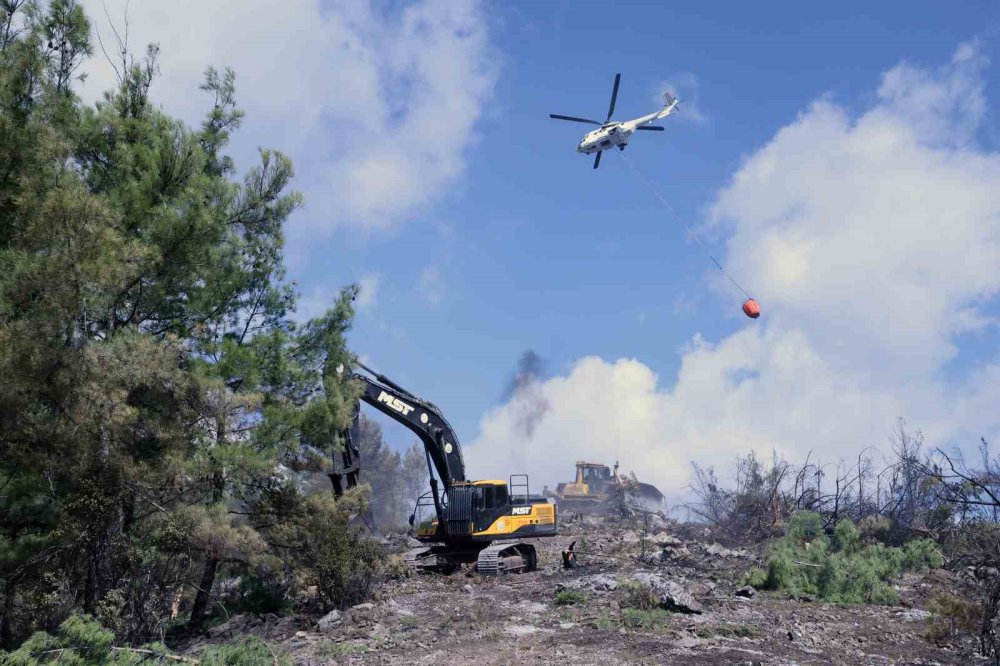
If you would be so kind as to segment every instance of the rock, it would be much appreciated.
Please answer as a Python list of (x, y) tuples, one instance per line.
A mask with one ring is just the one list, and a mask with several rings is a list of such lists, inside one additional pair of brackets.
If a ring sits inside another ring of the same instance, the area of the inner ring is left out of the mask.
[(351, 611), (366, 611), (374, 609), (374, 603), (361, 603), (363, 604), (358, 604), (350, 608)]
[(626, 530), (621, 534), (619, 538), (621, 542), (628, 543), (638, 543), (641, 539), (640, 535), (634, 531), (630, 530)]
[(469, 594), (473, 594), (474, 590), (473, 586), (471, 584), (467, 584), (462, 587), (462, 591), (465, 593)]
[(505, 632), (509, 635), (515, 637), (519, 637), (531, 635), (541, 631), (538, 627), (531, 625), (507, 625), (505, 628)]
[(690, 552), (685, 545), (682, 544), (678, 546), (665, 546), (662, 551), (661, 556), (661, 560), (682, 559), (690, 557)]
[(926, 620), (932, 616), (930, 612), (920, 609), (908, 609), (898, 612), (894, 615), (901, 620), (910, 622)]
[(693, 614), (700, 614), (704, 612), (704, 608), (694, 598), (691, 594), (675, 583), (670, 583), (670, 589), (665, 593), (661, 594), (660, 606), (667, 610), (671, 610), (677, 612)]
[(684, 636), (672, 642), (675, 647), (686, 648), (692, 648), (698, 646), (703, 642), (701, 640), (695, 637), (691, 636)]
[(595, 574), (574, 579), (567, 581), (559, 586), (561, 589), (578, 590), (587, 590), (595, 592), (603, 592), (616, 590), (618, 586), (618, 582), (615, 577), (607, 574)]
[(756, 595), (756, 591), (753, 587), (748, 585), (740, 588), (735, 592), (735, 596), (739, 597), (748, 598), (752, 598)]
[(705, 552), (710, 555), (721, 557), (740, 557), (745, 555), (745, 552), (741, 551), (735, 551), (727, 548), (717, 543), (714, 543), (705, 547)]
[(650, 538), (651, 540), (661, 547), (677, 547), (682, 546), (684, 542), (678, 538), (664, 532), (662, 532)]
[(516, 605), (517, 610), (529, 615), (534, 614), (539, 614), (547, 611), (547, 608), (545, 604), (526, 600)]
[(307, 636), (307, 632), (303, 631), (297, 631), (295, 634), (295, 638), (303, 638)]
[(342, 615), (340, 611), (336, 610), (333, 610), (328, 613), (318, 620), (317, 625), (319, 630), (324, 632), (332, 630), (337, 625), (341, 623), (342, 619)]
[(605, 574), (600, 574), (590, 577), (588, 585), (593, 591), (613, 591), (617, 589), (618, 585), (618, 581), (612, 576)]
[(692, 614), (703, 614), (704, 609), (685, 588), (676, 582), (667, 580), (657, 574), (641, 572), (633, 575), (633, 580), (649, 587), (659, 598), (659, 607), (676, 612)]
[(231, 617), (225, 622), (209, 630), (208, 635), (214, 638), (219, 637), (227, 637), (244, 633), (246, 628), (252, 623), (252, 618), (244, 614), (238, 614)]

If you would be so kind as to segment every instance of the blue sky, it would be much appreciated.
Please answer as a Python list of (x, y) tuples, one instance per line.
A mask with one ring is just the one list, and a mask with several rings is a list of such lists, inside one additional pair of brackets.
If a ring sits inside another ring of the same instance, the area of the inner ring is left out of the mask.
[[(300, 284), (306, 312), (318, 311), (341, 285), (361, 280), (364, 292), (350, 343), (370, 364), (441, 407), (473, 452), (473, 473), (521, 464), (540, 468), (545, 480), (570, 467), (576, 451), (621, 458), (667, 484), (680, 484), (686, 461), (704, 444), (708, 462), (720, 465), (747, 447), (798, 454), (817, 444), (831, 457), (883, 442), (898, 415), (946, 443), (1000, 431), (990, 379), (997, 371), (998, 209), (987, 193), (1000, 188), (996, 175), (998, 68), (994, 63), (1000, 15), (995, 3), (731, 3), (421, 2), (410, 3), (298, 2), (277, 26), (269, 26), (244, 4), (220, 2), (200, 37), (187, 35), (180, 16), (129, 8), (140, 40), (159, 40), (165, 55), (161, 103), (192, 120), (201, 110), (185, 92), (206, 64), (235, 66), (249, 120), (233, 151), (245, 166), (259, 144), (291, 153), (308, 202), (289, 225), (289, 274)], [(844, 181), (829, 164), (813, 172), (809, 146), (838, 155), (859, 173), (885, 159), (864, 152), (882, 139), (900, 141), (901, 162), (872, 173), (896, 174), (880, 187), (905, 193), (927, 181), (955, 187), (927, 194), (946, 211), (967, 185), (983, 203), (966, 215), (977, 222), (951, 246), (932, 242), (958, 224), (933, 215), (914, 221), (914, 236), (930, 240), (900, 245), (876, 228), (887, 215), (876, 197), (866, 212), (846, 204), (869, 201), (865, 177)], [(606, 154), (599, 171), (573, 149), (587, 127), (548, 119), (551, 112), (595, 118), (606, 112), (614, 72), (623, 74), (615, 118), (626, 119), (653, 111), (665, 83), (686, 99), (663, 133), (640, 133), (625, 153), (670, 202), (677, 215), (667, 212), (615, 154)], [(546, 405), (547, 426), (518, 438), (516, 400), (504, 402), (504, 388), (521, 354), (531, 348), (543, 358), (546, 370), (529, 399)], [(762, 318), (753, 323), (740, 313), (741, 294), (721, 283), (702, 247), (687, 239), (681, 221), (701, 229), (710, 247), (763, 306)], [(934, 318), (892, 327), (878, 317), (902, 321), (924, 306), (924, 285)], [(890, 254), (887, 262), (855, 256), (848, 242)], [(815, 216), (767, 208), (785, 196)], [(964, 264), (982, 270), (938, 288)], [(607, 414), (608, 430), (581, 417), (587, 412)], [(408, 433), (386, 429), (393, 445), (409, 445)], [(954, 165), (970, 155), (983, 164), (973, 170)], [(279, 65), (283, 57), (300, 64), (292, 76)], [(966, 260), (963, 242), (980, 249), (977, 260)], [(761, 186), (735, 185), (738, 173)], [(812, 428), (823, 430), (812, 443), (802, 439)], [(839, 214), (858, 222), (837, 228)]]

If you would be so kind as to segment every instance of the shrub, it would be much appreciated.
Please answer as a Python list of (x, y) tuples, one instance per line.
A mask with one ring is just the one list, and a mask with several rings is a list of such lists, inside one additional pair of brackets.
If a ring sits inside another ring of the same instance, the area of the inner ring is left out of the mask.
[(290, 581), (278, 572), (263, 569), (247, 571), (239, 580), (238, 594), (234, 600), (226, 604), (232, 611), (250, 613), (257, 615), (267, 613), (284, 614), (291, 610), (292, 604), (289, 598)]
[(960, 632), (975, 634), (980, 628), (982, 612), (979, 606), (973, 602), (952, 594), (938, 594), (933, 597), (927, 605), (932, 614), (924, 637), (936, 642), (942, 642)]
[(879, 515), (870, 515), (861, 519), (858, 526), (862, 539), (867, 542), (876, 541), (886, 543), (891, 534), (892, 528), (891, 521), (887, 517)]
[(244, 639), (239, 639), (225, 645), (209, 648), (201, 652), (198, 656), (200, 666), (258, 666), (264, 664), (273, 664), (277, 666), (291, 666), (293, 662), (287, 657), (279, 654), (265, 642), (257, 637), (251, 636)]
[(768, 577), (768, 571), (758, 567), (753, 567), (743, 576), (741, 584), (751, 586), (755, 588), (762, 588), (766, 585)]
[(891, 604), (899, 602), (899, 595), (890, 583), (904, 572), (940, 566), (944, 560), (933, 542), (926, 540), (911, 541), (903, 549), (876, 543), (861, 547), (861, 532), (848, 520), (839, 521), (830, 536), (824, 535), (822, 518), (815, 513), (799, 512), (792, 517), (786, 535), (773, 544), (768, 558), (766, 573), (759, 569), (752, 570), (744, 577), (748, 583), (763, 589), (782, 590), (795, 594), (808, 593), (829, 601), (852, 603)]
[(928, 539), (922, 539), (913, 541), (907, 543), (903, 549), (903, 568), (910, 570), (923, 571), (928, 569), (941, 567), (944, 563), (944, 557), (934, 542)]
[(560, 606), (581, 604), (585, 603), (588, 599), (587, 595), (580, 591), (567, 589), (562, 589), (557, 592), (555, 596), (555, 604)]
[(802, 542), (808, 542), (824, 534), (824, 522), (822, 516), (816, 513), (809, 511), (800, 511), (793, 515), (788, 524), (786, 532), (786, 536), (794, 540)]
[(629, 608), (641, 610), (650, 610), (659, 607), (659, 596), (648, 586), (637, 581), (629, 581), (620, 587), (619, 600), (620, 605), (624, 608)]
[(364, 513), (366, 506), (366, 497), (362, 489), (345, 494), (339, 501), (329, 494), (316, 494), (304, 499), (301, 506), (292, 511), (293, 517), (274, 529), (275, 540), (288, 547), (289, 564), (296, 570), (303, 585), (316, 585), (324, 610), (349, 607), (366, 600), (384, 574), (385, 552), (381, 544), (352, 525), (351, 518)]
[[(156, 643), (137, 648), (114, 646), (114, 633), (87, 615), (74, 614), (60, 624), (55, 634), (37, 632), (12, 653), (0, 653), (0, 662), (6, 666), (39, 666), (45, 664), (65, 664), (71, 666), (132, 666), (173, 663), (178, 659), (162, 644)], [(291, 666), (291, 660), (279, 654), (262, 640), (255, 636), (206, 649), (197, 656), (200, 666), (258, 666), (262, 664), (273, 664), (277, 666)]]
[(663, 626), (668, 620), (672, 614), (671, 612), (658, 607), (649, 609), (629, 608), (624, 609), (622, 613), (622, 622), (625, 627), (635, 629), (639, 629), (648, 631), (657, 629)]
[(833, 535), (833, 543), (835, 550), (848, 554), (855, 552), (858, 548), (860, 543), (860, 532), (851, 520), (841, 520), (835, 527)]

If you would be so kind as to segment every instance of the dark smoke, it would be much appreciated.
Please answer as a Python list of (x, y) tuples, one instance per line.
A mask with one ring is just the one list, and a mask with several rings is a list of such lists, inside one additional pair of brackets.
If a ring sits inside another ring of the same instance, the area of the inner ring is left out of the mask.
[(522, 354), (517, 364), (517, 368), (509, 381), (502, 397), (503, 401), (509, 401), (518, 393), (532, 383), (538, 381), (544, 367), (544, 363), (540, 355), (533, 350), (529, 349)]
[(540, 390), (540, 379), (544, 366), (543, 360), (539, 354), (530, 348), (522, 354), (515, 370), (503, 394), (503, 401), (511, 403), (516, 415), (516, 426), (519, 434), (529, 440), (550, 407)]

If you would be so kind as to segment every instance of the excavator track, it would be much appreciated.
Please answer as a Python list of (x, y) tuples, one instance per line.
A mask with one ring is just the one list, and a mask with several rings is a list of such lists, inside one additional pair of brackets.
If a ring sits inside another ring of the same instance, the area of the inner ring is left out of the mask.
[(412, 571), (424, 573), (432, 572), (450, 574), (458, 568), (459, 564), (449, 557), (447, 549), (439, 546), (417, 547), (404, 554), (404, 562)]
[(477, 569), (480, 574), (487, 575), (496, 575), (517, 572), (526, 572), (535, 570), (537, 562), (537, 557), (534, 546), (522, 543), (495, 543), (480, 551), (477, 561)]

